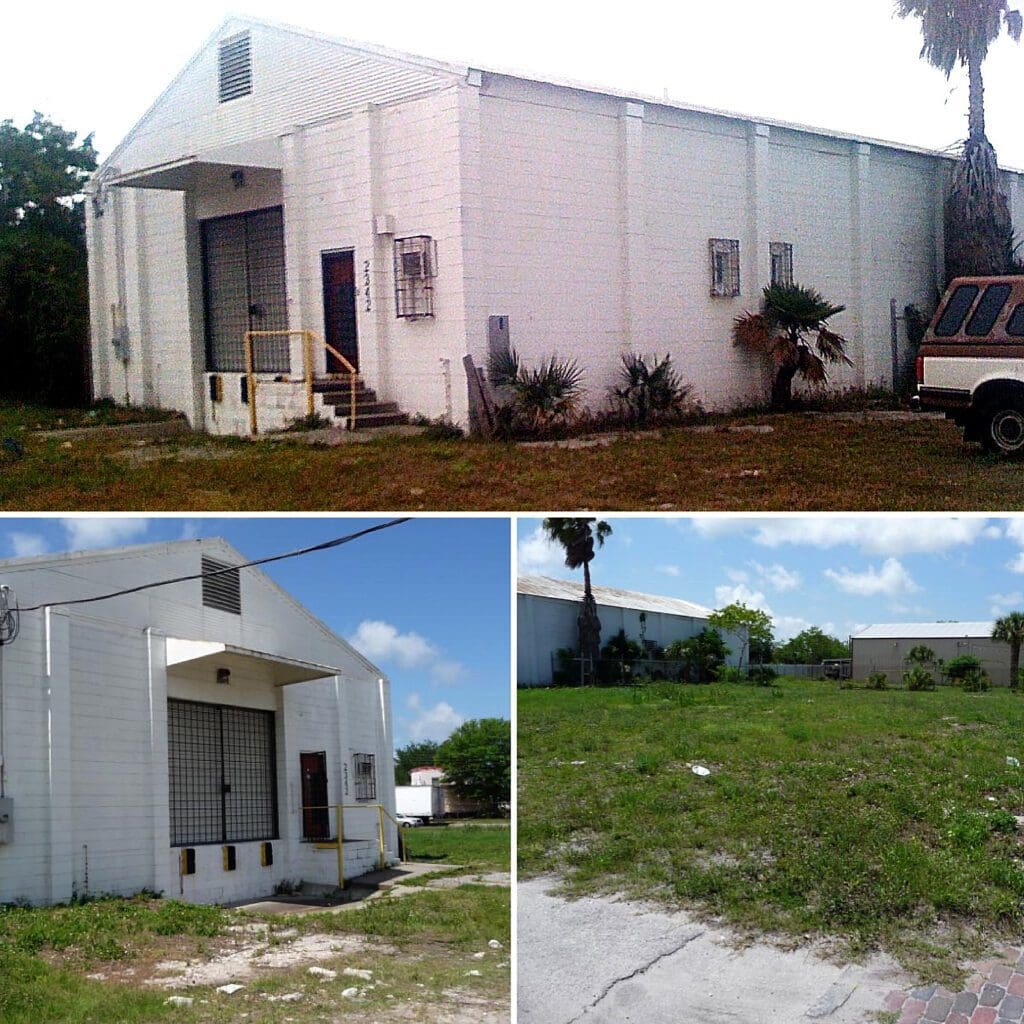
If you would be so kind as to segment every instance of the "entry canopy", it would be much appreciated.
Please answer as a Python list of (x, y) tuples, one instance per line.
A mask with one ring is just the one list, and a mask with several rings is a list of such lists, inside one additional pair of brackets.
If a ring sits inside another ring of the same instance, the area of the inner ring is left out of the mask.
[(209, 667), (212, 671), (221, 668), (242, 670), (255, 667), (270, 668), (274, 685), (283, 686), (339, 675), (339, 669), (244, 648), (224, 643), (168, 637), (166, 641), (166, 667), (185, 666), (192, 668)]
[(280, 171), (283, 166), (280, 140), (276, 137), (237, 143), (211, 149), (195, 155), (145, 168), (129, 171), (107, 179), (108, 184), (116, 186), (184, 191), (196, 188), (203, 180), (210, 177), (252, 170), (267, 170)]

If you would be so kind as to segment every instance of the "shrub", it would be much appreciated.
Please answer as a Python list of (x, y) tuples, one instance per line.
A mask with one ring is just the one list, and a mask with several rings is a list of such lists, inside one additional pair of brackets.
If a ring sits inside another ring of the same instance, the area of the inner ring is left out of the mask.
[(907, 653), (904, 660), (906, 664), (913, 666), (929, 667), (934, 665), (936, 657), (934, 650), (926, 645), (921, 644), (914, 647)]
[(981, 668), (976, 669), (971, 669), (962, 676), (960, 684), (964, 692), (986, 692), (989, 688), (990, 680), (986, 671)]
[(684, 412), (690, 386), (684, 384), (672, 365), (670, 354), (661, 361), (655, 357), (627, 353), (622, 355), (622, 363), (619, 373), (619, 385), (611, 388), (611, 396), (618, 406), (624, 422), (631, 426), (646, 427), (652, 419), (680, 416)]
[(935, 690), (935, 685), (934, 678), (928, 670), (918, 664), (903, 674), (903, 685), (907, 690), (918, 691)]
[(729, 650), (718, 631), (710, 628), (705, 628), (702, 632), (685, 640), (674, 640), (666, 649), (666, 657), (671, 660), (676, 660), (682, 663), (679, 678), (683, 682), (706, 683), (717, 677), (718, 668), (723, 665)]
[(888, 678), (886, 673), (878, 671), (874, 671), (869, 674), (865, 686), (866, 689), (880, 691), (888, 689)]
[(542, 437), (569, 427), (579, 416), (583, 371), (574, 359), (561, 360), (554, 356), (533, 370), (523, 365), (515, 348), (497, 355), (490, 360), (489, 371), (491, 383), (508, 397), (498, 403), (495, 411), (498, 433), (508, 438), (529, 437)]
[(578, 662), (576, 660), (576, 651), (572, 648), (561, 648), (555, 651), (553, 673), (553, 683), (563, 685), (579, 682), (580, 675)]
[[(967, 690), (966, 682), (973, 687), (980, 683), (979, 674), (983, 672), (982, 663), (975, 655), (963, 654), (950, 659), (944, 663), (943, 670), (946, 677), (953, 685), (963, 686)], [(967, 692), (978, 692), (972, 689)]]
[(755, 665), (749, 667), (748, 674), (748, 679), (756, 685), (761, 686), (770, 686), (776, 679), (778, 674), (772, 666), (764, 665)]
[(717, 667), (714, 677), (716, 682), (736, 684), (745, 682), (745, 678), (743, 673), (738, 667), (722, 664)]

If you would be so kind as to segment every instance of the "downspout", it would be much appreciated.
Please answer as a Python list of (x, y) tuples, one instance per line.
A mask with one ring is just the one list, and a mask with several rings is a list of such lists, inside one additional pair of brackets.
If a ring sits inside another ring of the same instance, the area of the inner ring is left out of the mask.
[[(111, 195), (114, 223), (114, 236), (116, 291), (117, 301), (111, 307), (111, 340), (115, 353), (122, 363), (125, 389), (124, 398), (126, 406), (131, 404), (128, 371), (130, 352), (130, 344), (126, 310), (127, 284), (126, 253), (125, 249), (123, 196), (120, 189), (112, 188)], [(111, 169), (112, 174), (118, 173), (117, 169)]]

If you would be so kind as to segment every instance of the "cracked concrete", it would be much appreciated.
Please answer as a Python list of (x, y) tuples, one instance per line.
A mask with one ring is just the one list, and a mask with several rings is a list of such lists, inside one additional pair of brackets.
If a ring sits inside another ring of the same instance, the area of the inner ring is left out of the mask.
[(827, 1024), (869, 1024), (886, 1008), (886, 995), (910, 981), (892, 961), (880, 957), (862, 965), (842, 965), (822, 960), (809, 950), (787, 951), (760, 944), (737, 949), (734, 934), (723, 928), (703, 926), (688, 916), (606, 897), (567, 901), (550, 894), (556, 879), (521, 880), (517, 886), (519, 967), (518, 1020), (523, 1024), (796, 1024), (823, 1021)]

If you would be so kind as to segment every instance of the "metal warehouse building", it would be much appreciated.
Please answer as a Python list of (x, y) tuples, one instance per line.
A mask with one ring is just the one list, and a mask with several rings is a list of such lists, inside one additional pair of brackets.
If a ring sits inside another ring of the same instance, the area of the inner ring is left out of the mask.
[(922, 644), (931, 648), (939, 659), (946, 661), (959, 655), (972, 655), (979, 658), (994, 685), (1009, 685), (1009, 645), (991, 640), (994, 622), (977, 622), (901, 623), (871, 625), (851, 636), (852, 675), (856, 679), (864, 679), (872, 671), (886, 672), (891, 682), (899, 680), (905, 670), (904, 660), (911, 648)]
[[(584, 592), (583, 583), (536, 576), (519, 577), (517, 591), (517, 681), (520, 686), (546, 686), (552, 683), (553, 656), (560, 648), (575, 648), (578, 642), (577, 621)], [(687, 639), (706, 629), (712, 610), (682, 599), (634, 592), (601, 586), (592, 586), (601, 626), (601, 639), (604, 644), (622, 629), (630, 639), (639, 641), (642, 635), (647, 643), (664, 647), (678, 639)], [(730, 663), (737, 664), (739, 645), (734, 642)]]
[[(309, 407), (338, 420), (348, 417), (348, 367), (363, 379), (356, 420), (373, 423), (403, 411), (467, 422), (469, 399), (463, 356), (485, 367), (490, 353), (511, 344), (529, 366), (555, 354), (579, 361), (591, 406), (602, 406), (625, 353), (670, 353), (704, 406), (719, 409), (765, 397), (769, 376), (761, 359), (731, 344), (734, 317), (758, 305), (764, 285), (796, 279), (847, 307), (833, 324), (848, 340), (852, 367), (835, 368), (835, 386), (861, 386), (894, 378), (890, 304), (929, 307), (943, 278), (943, 188), (953, 161), (948, 154), (619, 92), (434, 61), (246, 18), (231, 18), (208, 40), (104, 163), (90, 183), (87, 212), (94, 396), (184, 411), (194, 427), (217, 433), (248, 433), (252, 391), (262, 428), (281, 427)], [(1018, 231), (1024, 224), (1024, 175), (1007, 171), (1000, 178)], [(259, 389), (248, 385), (245, 334), (286, 331), (314, 333), (259, 335), (254, 360)], [(904, 337), (894, 368), (906, 376), (912, 352)]]

